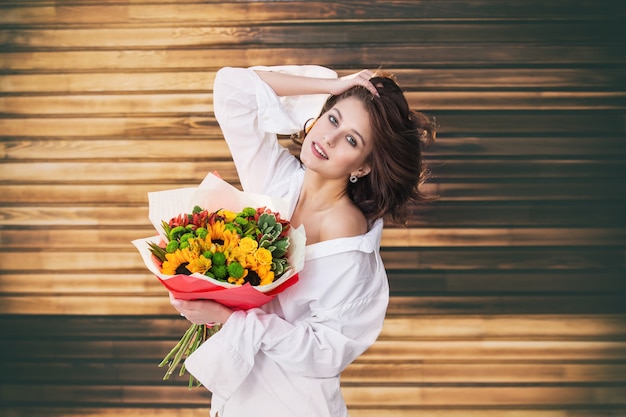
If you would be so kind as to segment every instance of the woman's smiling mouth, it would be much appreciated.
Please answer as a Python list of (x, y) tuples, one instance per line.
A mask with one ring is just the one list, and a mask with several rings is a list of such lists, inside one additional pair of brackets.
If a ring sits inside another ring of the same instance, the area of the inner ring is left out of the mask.
[(324, 159), (328, 160), (328, 157), (323, 148), (316, 143), (317, 142), (312, 142), (312, 149), (314, 154)]

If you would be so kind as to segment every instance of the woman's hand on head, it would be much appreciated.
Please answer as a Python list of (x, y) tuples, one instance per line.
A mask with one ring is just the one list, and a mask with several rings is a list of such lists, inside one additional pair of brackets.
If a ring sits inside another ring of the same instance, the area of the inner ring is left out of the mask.
[(170, 293), (170, 303), (179, 313), (189, 321), (195, 324), (201, 324), (224, 323), (234, 311), (214, 301), (203, 300), (189, 301), (177, 299)]
[(336, 84), (330, 93), (334, 95), (338, 95), (344, 92), (353, 87), (358, 86), (362, 86), (368, 89), (374, 96), (380, 96), (376, 88), (370, 81), (370, 80), (374, 75), (372, 71), (365, 69), (353, 74), (347, 75), (336, 79)]

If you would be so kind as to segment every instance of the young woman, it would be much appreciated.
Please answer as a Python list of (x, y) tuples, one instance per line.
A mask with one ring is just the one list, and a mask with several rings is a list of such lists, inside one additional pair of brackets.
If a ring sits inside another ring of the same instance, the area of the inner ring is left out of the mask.
[[(220, 322), (224, 326), (186, 360), (186, 367), (212, 394), (211, 416), (230, 417), (254, 416), (259, 417), (343, 417), (348, 415), (339, 384), (339, 374), (375, 341), (381, 331), (389, 298), (387, 277), (379, 252), (384, 217), (401, 221), (407, 202), (424, 198), (417, 187), (424, 179), (420, 145), (435, 138), (434, 124), (424, 115), (410, 110), (403, 93), (391, 77), (366, 70), (339, 79), (332, 70), (316, 66), (289, 66), (285, 67), (223, 68), (217, 73), (214, 89), (214, 111), (232, 154), (244, 190), (287, 199), (291, 204), (290, 213), (282, 213), (295, 226), (304, 225), (307, 238), (305, 265), (298, 282), (261, 308), (235, 312), (215, 302), (171, 300), (173, 306), (190, 321), (197, 324)], [(306, 126), (299, 159), (278, 143), (276, 134), (293, 134)]]

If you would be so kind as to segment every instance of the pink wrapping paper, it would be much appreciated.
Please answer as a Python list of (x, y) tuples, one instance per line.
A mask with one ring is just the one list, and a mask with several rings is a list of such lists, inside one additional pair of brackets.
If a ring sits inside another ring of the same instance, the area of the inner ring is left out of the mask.
[(184, 275), (177, 275), (171, 278), (164, 280), (159, 278), (162, 284), (173, 294), (175, 298), (185, 300), (211, 300), (236, 310), (246, 310), (262, 306), (273, 299), (276, 295), (297, 282), (299, 276), (295, 274), (268, 293), (264, 293), (259, 291), (247, 283), (241, 286), (228, 288), (223, 287), (206, 280)]

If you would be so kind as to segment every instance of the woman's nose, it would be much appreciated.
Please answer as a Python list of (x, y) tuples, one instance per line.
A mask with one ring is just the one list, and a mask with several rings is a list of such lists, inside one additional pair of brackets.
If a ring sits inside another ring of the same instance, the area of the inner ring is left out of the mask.
[(332, 147), (334, 146), (336, 139), (336, 135), (332, 133), (327, 133), (324, 137), (324, 141), (327, 146)]

